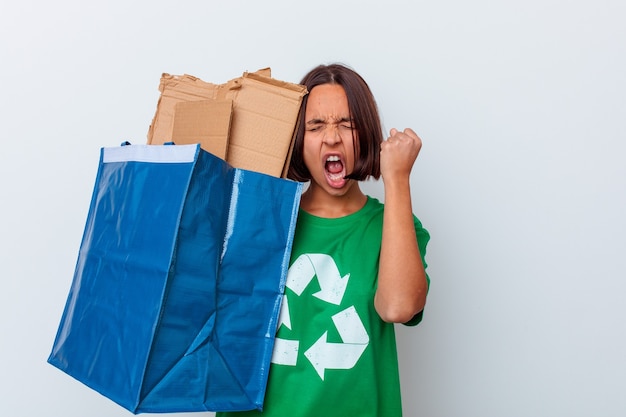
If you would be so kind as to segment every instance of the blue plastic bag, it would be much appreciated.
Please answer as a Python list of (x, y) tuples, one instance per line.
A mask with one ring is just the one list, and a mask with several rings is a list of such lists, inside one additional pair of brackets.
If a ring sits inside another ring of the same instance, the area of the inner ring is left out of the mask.
[(262, 409), (275, 333), (290, 255), (302, 184), (232, 167), (225, 162), (194, 145), (172, 146), (129, 145), (102, 149), (99, 168), (73, 281), (54, 344), (48, 362), (134, 413), (153, 412), (230, 411)]

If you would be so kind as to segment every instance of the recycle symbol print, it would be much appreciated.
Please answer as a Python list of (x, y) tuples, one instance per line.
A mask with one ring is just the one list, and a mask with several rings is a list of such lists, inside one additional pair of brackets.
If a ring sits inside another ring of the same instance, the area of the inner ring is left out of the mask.
[[(304, 356), (308, 359), (322, 380), (326, 369), (352, 369), (369, 344), (369, 337), (354, 306), (351, 306), (332, 316), (332, 320), (340, 336), (343, 343), (327, 343), (327, 330), (323, 333), (317, 341), (304, 352)], [(324, 254), (303, 254), (298, 257), (289, 269), (286, 281), (286, 287), (293, 291), (299, 297), (312, 280), (317, 277), (321, 290), (313, 295), (323, 301), (339, 306), (346, 290), (350, 273), (342, 277), (332, 257)], [(272, 363), (291, 366), (296, 366), (300, 344), (299, 340), (287, 340), (276, 337), (272, 359)], [(288, 299), (285, 293), (277, 327), (284, 325), (291, 330), (291, 322)]]

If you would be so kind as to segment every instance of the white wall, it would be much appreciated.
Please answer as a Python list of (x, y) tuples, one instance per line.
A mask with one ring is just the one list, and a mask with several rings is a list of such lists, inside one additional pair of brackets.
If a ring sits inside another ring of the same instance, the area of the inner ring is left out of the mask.
[[(352, 66), (368, 80), (377, 97), (387, 128), (412, 126), (425, 141), (412, 178), (414, 209), (433, 236), (427, 256), (432, 284), (425, 320), (417, 329), (398, 329), (406, 415), (435, 417), (626, 416), (625, 236), (626, 190), (626, 36), (623, 27), (626, 5), (622, 0), (432, 1), (236, 1), (52, 2), (25, 0), (0, 5), (0, 130), (1, 232), (2, 290), (0, 294), (0, 414), (8, 416), (130, 416), (128, 412), (46, 363), (70, 284), (94, 180), (100, 146), (117, 146), (122, 140), (143, 143), (156, 106), (160, 73), (192, 74), (210, 82), (224, 82), (246, 71), (272, 66), (274, 78), (295, 82), (315, 64), (340, 61)], [(368, 183), (367, 189), (379, 197), (383, 188)]]

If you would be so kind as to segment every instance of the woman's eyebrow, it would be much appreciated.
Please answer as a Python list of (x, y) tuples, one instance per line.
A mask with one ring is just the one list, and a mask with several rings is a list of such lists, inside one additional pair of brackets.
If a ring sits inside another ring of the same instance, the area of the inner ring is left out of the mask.
[(307, 125), (317, 124), (338, 123), (353, 123), (353, 120), (349, 117), (343, 117), (335, 121), (330, 122), (326, 119), (322, 119), (316, 118), (311, 119), (306, 122)]

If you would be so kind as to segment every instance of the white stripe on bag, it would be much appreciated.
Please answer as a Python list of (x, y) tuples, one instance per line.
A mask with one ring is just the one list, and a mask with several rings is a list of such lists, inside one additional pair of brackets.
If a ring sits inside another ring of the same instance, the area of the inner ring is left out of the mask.
[(139, 162), (168, 163), (186, 163), (194, 161), (200, 145), (198, 144), (192, 144), (190, 145), (129, 145), (117, 147), (103, 148), (103, 163), (126, 162), (132, 161)]

